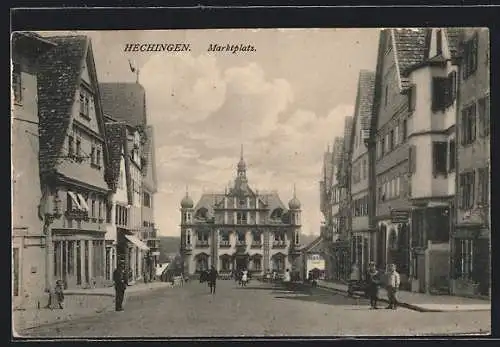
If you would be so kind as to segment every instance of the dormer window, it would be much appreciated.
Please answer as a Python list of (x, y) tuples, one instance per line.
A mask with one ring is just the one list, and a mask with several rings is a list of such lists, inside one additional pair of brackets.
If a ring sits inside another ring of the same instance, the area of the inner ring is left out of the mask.
[(89, 118), (90, 116), (90, 111), (89, 113), (90, 105), (90, 94), (86, 88), (82, 87), (80, 89), (80, 114), (85, 118)]

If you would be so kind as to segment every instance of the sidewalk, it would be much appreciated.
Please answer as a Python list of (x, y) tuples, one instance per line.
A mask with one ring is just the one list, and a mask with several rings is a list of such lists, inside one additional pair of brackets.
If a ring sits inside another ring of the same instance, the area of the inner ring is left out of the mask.
[[(398, 295), (399, 303), (403, 307), (422, 312), (446, 312), (469, 311), (486, 311), (491, 310), (491, 302), (486, 300), (469, 298), (447, 295), (432, 295), (420, 293), (416, 293), (405, 291), (399, 291)], [(328, 281), (318, 281), (318, 287), (345, 293), (347, 293), (348, 286), (345, 284)], [(388, 302), (387, 290), (381, 288), (379, 292), (379, 299), (384, 302)]]
[[(64, 309), (49, 309), (45, 308), (39, 309), (35, 309), (17, 310), (13, 311), (13, 328), (14, 336), (23, 330), (64, 321), (90, 316), (101, 313), (114, 310), (114, 287), (108, 287), (106, 288), (101, 288), (70, 290), (65, 291), (65, 296)], [(126, 306), (126, 301), (128, 297), (133, 296), (142, 295), (156, 289), (172, 287), (172, 284), (168, 282), (152, 282), (150, 283), (140, 283), (127, 287), (124, 301)]]

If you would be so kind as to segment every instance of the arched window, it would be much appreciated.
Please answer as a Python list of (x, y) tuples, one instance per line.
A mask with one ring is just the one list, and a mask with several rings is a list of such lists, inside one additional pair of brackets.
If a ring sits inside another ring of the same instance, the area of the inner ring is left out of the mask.
[(208, 270), (208, 255), (203, 253), (202, 253), (198, 255), (196, 261), (196, 270), (199, 272)]
[(295, 244), (299, 244), (300, 239), (299, 238), (299, 232), (297, 231), (295, 231)]

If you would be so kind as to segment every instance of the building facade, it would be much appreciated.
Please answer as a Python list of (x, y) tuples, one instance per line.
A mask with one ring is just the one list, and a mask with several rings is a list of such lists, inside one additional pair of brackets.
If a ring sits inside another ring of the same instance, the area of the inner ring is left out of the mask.
[(36, 307), (39, 302), (44, 300), (46, 287), (45, 282), (46, 271), (45, 252), (46, 239), (44, 234), (43, 221), (46, 213), (50, 214), (57, 213), (54, 209), (54, 205), (47, 206), (46, 212), (40, 205), (42, 198), (38, 161), (39, 149), (39, 133), (37, 77), (39, 57), (55, 46), (53, 43), (38, 36), (26, 33), (14, 33), (12, 37), (12, 123), (11, 127), (12, 171), (12, 274), (13, 304), (17, 307)]
[(337, 254), (336, 250), (340, 242), (339, 237), (340, 211), (339, 207), (340, 201), (340, 189), (337, 180), (337, 172), (340, 161), (343, 148), (343, 137), (335, 137), (331, 151), (329, 150), (324, 154), (323, 169), (323, 178), (320, 182), (320, 209), (324, 219), (321, 229), (321, 234), (325, 247), (325, 258), (326, 276), (332, 279), (339, 278), (339, 272), (340, 268), (337, 263)]
[(242, 155), (237, 167), (237, 174), (233, 186), (220, 193), (203, 194), (196, 205), (187, 193), (181, 202), (181, 253), (183, 258), (185, 274), (193, 275), (214, 266), (222, 274), (245, 268), (256, 276), (261, 276), (268, 271), (276, 271), (281, 275), (288, 269), (297, 276), (299, 269), (301, 217), (300, 202), (295, 196), (290, 201), (287, 209), (276, 192), (265, 193), (252, 190), (249, 185), (246, 174), (246, 164)]
[(350, 138), (352, 132), (353, 116), (346, 116), (345, 121), (344, 132), (341, 143), (339, 144), (341, 149), (338, 153), (338, 162), (336, 174), (338, 197), (338, 212), (335, 217), (338, 234), (337, 241), (333, 244), (334, 252), (334, 265), (335, 263), (334, 279), (341, 280), (347, 279), (351, 266), (351, 235), (352, 227), (351, 214), (350, 175), (351, 170), (350, 165), (350, 158), (349, 156), (351, 143)]
[(372, 230), (370, 229), (369, 202), (370, 196), (369, 187), (369, 159), (368, 144), (366, 141), (369, 137), (369, 124), (371, 120), (375, 78), (375, 73), (363, 70), (359, 73), (357, 94), (352, 128), (352, 132), (349, 137), (350, 141), (350, 150), (349, 154), (350, 168), (350, 202), (351, 248), (350, 255), (351, 263), (356, 263), (360, 269), (366, 269), (369, 261), (372, 259)]
[(117, 234), (118, 240), (118, 252), (124, 259), (128, 267), (130, 280), (133, 281), (147, 277), (145, 280), (149, 280), (154, 274), (154, 266), (159, 246), (158, 231), (154, 224), (154, 212), (153, 197), (156, 190), (156, 180), (153, 133), (152, 126), (147, 125), (146, 95), (143, 86), (138, 83), (100, 83), (100, 92), (104, 110), (111, 122), (124, 122), (126, 126), (127, 155), (126, 166), (127, 183), (130, 184), (130, 202), (127, 206), (126, 217), (126, 224), (121, 229), (125, 232)]
[(107, 168), (108, 158), (103, 116), (98, 89), (97, 78), (90, 39), (84, 36), (58, 36), (45, 38), (56, 46), (46, 53), (40, 63), (38, 91), (39, 102), (40, 164), (40, 173), (44, 204), (55, 204), (60, 206), (61, 212), (58, 217), (46, 223), (45, 229), (50, 240), (47, 249), (48, 262), (47, 277), (48, 286), (53, 287), (55, 280), (62, 280), (67, 288), (103, 286), (105, 279), (105, 256), (106, 208), (108, 197)]
[(451, 240), (452, 258), (452, 290), (454, 294), (491, 296), (491, 235), (490, 166), (490, 69), (489, 34), (488, 29), (463, 29), (459, 38), (460, 44), (459, 48), (460, 62), (457, 77), (459, 87), (457, 100), (457, 140), (456, 145), (457, 151), (455, 169), (457, 173), (456, 188), (457, 192), (455, 201), (456, 211), (454, 216), (455, 222), (455, 229)]
[(150, 249), (150, 254), (146, 257), (144, 271), (151, 274), (155, 266), (159, 264), (160, 250), (160, 242), (158, 233), (158, 229), (155, 224), (155, 218), (154, 214), (155, 208), (155, 201), (154, 197), (157, 191), (156, 161), (155, 154), (154, 129), (153, 127), (149, 125), (145, 127), (145, 136), (144, 149), (143, 149), (145, 161), (142, 172), (143, 176), (142, 195), (142, 212), (143, 234), (142, 238)]

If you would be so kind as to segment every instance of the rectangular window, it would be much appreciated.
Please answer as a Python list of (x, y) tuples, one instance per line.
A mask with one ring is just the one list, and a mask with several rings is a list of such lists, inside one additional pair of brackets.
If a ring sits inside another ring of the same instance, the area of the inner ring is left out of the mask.
[(479, 169), (478, 170), (478, 203), (484, 206), (488, 204), (489, 198), (489, 184), (490, 180), (487, 168), (481, 168)]
[(385, 136), (382, 136), (381, 140), (380, 141), (380, 157), (384, 157), (383, 156), (385, 152), (385, 145), (386, 147), (385, 140)]
[(68, 256), (68, 267), (67, 272), (69, 276), (73, 276), (74, 275), (75, 259), (75, 254), (74, 249), (75, 241), (68, 241), (67, 243), (68, 253), (67, 258)]
[(453, 172), (455, 171), (456, 161), (455, 163), (456, 157), (456, 146), (455, 141), (453, 138), (449, 143), (449, 157), (448, 161), (449, 163), (448, 168), (449, 166), (449, 172)]
[(247, 217), (246, 212), (238, 212), (237, 215), (237, 224), (247, 224)]
[(68, 135), (68, 156), (70, 157), (74, 155), (74, 137), (70, 135), (69, 137)]
[(473, 38), (464, 43), (463, 60), (463, 78), (464, 80), (474, 74), (477, 68), (478, 52), (478, 37), (477, 32)]
[(144, 192), (143, 195), (143, 202), (145, 207), (151, 207), (151, 201), (150, 194), (146, 192)]
[(457, 277), (463, 279), (468, 280), (472, 278), (473, 270), (474, 249), (474, 245), (473, 240), (458, 240), (457, 245), (457, 254), (459, 254), (459, 258), (457, 261)]
[(96, 217), (96, 213), (95, 208), (96, 202), (93, 198), (91, 201), (91, 215), (92, 217)]
[(417, 160), (416, 153), (416, 147), (415, 145), (411, 145), (409, 148), (408, 161), (408, 169), (410, 174), (412, 174), (416, 172), (416, 158)]
[(394, 147), (396, 147), (398, 146), (400, 142), (400, 138), (399, 125), (397, 125), (394, 130)]
[(462, 110), (461, 121), (462, 121), (461, 128), (462, 132), (461, 137), (461, 141), (462, 145), (468, 145), (473, 143), (476, 139), (476, 104), (474, 103)]
[(92, 144), (91, 147), (91, 151), (90, 155), (91, 159), (91, 164), (94, 165), (96, 161), (95, 158), (96, 152), (96, 148), (94, 144)]
[(53, 241), (54, 248), (54, 252), (53, 256), (54, 262), (54, 272), (53, 272), (55, 279), (59, 279), (61, 263), (60, 255), (61, 253), (61, 242), (59, 241), (55, 241), (54, 243)]
[(389, 134), (389, 151), (392, 151), (394, 149), (395, 145), (395, 134), (394, 130), (391, 130)]
[(407, 119), (403, 119), (402, 123), (402, 127), (401, 132), (402, 132), (401, 139), (402, 137), (402, 142), (405, 142), (407, 138), (408, 134), (407, 123)]
[(77, 157), (81, 157), (82, 156), (81, 147), (81, 138), (78, 137), (76, 141), (76, 155)]
[(90, 275), (89, 270), (90, 272), (89, 265), (89, 246), (90, 248), (88, 239), (87, 241), (84, 241), (84, 248), (85, 246), (84, 253), (84, 269), (85, 279), (85, 283), (90, 283)]
[(14, 102), (17, 103), (22, 103), (23, 93), (22, 80), (21, 67), (19, 63), (14, 63), (13, 66), (13, 73), (12, 80), (14, 96)]
[(433, 142), (433, 172), (434, 176), (439, 175), (447, 175), (447, 142)]
[(76, 241), (76, 268), (77, 274), (76, 272), (77, 281), (77, 285), (81, 285), (82, 284), (81, 259), (82, 254), (81, 251), (81, 243), (84, 241)]
[(460, 200), (460, 208), (465, 209), (469, 209), (473, 208), (474, 202), (475, 178), (475, 172), (467, 172), (461, 174), (459, 178)]
[(88, 91), (82, 87), (82, 89), (80, 91), (80, 114), (85, 117), (88, 118), (90, 113), (89, 114), (90, 98)]
[(438, 77), (433, 77), (432, 82), (432, 111), (438, 111), (445, 110), (448, 97), (448, 78)]
[(395, 188), (396, 193), (395, 193), (398, 198), (400, 195), (400, 177), (399, 175), (396, 179), (396, 183)]
[(489, 125), (490, 121), (489, 108), (489, 97), (485, 97), (478, 100), (478, 108), (479, 136), (482, 137), (489, 135), (489, 131), (490, 129)]
[(436, 33), (436, 51), (437, 55), (442, 55), (442, 30), (437, 30)]
[(416, 85), (412, 85), (410, 88), (410, 90), (408, 92), (408, 99), (409, 111), (412, 112), (415, 110), (416, 106), (416, 96), (417, 98), (416, 91)]
[(98, 149), (96, 151), (96, 165), (99, 166), (101, 165), (101, 151), (102, 150)]
[(446, 105), (448, 107), (452, 105), (456, 99), (457, 95), (457, 75), (456, 71), (453, 71), (449, 73), (448, 78), (448, 87), (447, 85), (448, 90), (447, 93), (448, 97)]

